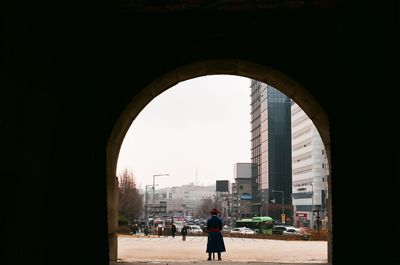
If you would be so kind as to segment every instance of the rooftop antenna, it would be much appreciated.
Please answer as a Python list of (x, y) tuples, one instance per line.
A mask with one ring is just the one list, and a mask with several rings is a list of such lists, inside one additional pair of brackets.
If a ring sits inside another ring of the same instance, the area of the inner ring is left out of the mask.
[(198, 170), (196, 167), (196, 183), (195, 181), (197, 187), (198, 185)]

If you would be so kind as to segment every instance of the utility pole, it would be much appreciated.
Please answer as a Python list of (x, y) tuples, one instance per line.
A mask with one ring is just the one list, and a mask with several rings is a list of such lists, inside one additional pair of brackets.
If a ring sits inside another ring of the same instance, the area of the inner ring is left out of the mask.
[(311, 182), (310, 184), (312, 188), (312, 192), (311, 205), (311, 227), (314, 228), (314, 205), (313, 201), (314, 195), (313, 183)]
[[(148, 226), (148, 194), (147, 190), (148, 192), (148, 187), (153, 185), (146, 185), (145, 188), (145, 218), (146, 226)], [(154, 187), (153, 188), (154, 190)]]
[[(282, 193), (282, 217), (285, 217), (284, 201), (284, 191), (274, 190), (271, 191), (274, 192), (278, 192)], [(284, 221), (285, 218), (282, 218), (282, 223), (285, 223), (285, 219)]]
[(160, 176), (169, 176), (169, 174), (154, 174), (153, 177), (153, 192), (152, 201), (152, 205), (153, 219), (155, 216), (155, 201), (154, 203), (155, 195), (155, 177)]

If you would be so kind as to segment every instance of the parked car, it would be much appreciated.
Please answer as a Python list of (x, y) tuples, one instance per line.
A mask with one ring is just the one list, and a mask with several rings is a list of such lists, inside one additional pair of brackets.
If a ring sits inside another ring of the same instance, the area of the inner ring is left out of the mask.
[(297, 229), (293, 226), (289, 226), (279, 225), (275, 225), (272, 230), (272, 234), (276, 234), (280, 235), (285, 234), (283, 233), (289, 229)]
[(232, 228), (226, 225), (225, 225), (222, 230), (222, 233), (227, 233), (227, 234), (231, 232)]
[(257, 233), (253, 230), (249, 228), (245, 227), (237, 227), (239, 228), (235, 228), (231, 229), (230, 233), (233, 234), (255, 234)]
[(199, 225), (188, 225), (188, 233), (191, 234), (202, 234), (203, 232), (203, 231)]
[(206, 225), (202, 224), (199, 225), (203, 232), (207, 232), (207, 228)]
[(284, 235), (301, 235), (303, 234), (299, 228), (291, 227), (289, 228), (284, 231), (283, 232)]
[(309, 235), (309, 233), (307, 233), (305, 229), (292, 226), (277, 225), (273, 228), (272, 233), (272, 234), (276, 234), (291, 235)]

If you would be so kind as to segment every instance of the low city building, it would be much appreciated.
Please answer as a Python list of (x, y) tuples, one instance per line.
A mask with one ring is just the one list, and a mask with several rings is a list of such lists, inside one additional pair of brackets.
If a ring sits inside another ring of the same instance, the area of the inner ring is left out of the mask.
[[(204, 186), (196, 185), (193, 183), (185, 185), (170, 187), (155, 190), (154, 199), (154, 207), (152, 206), (152, 202), (151, 198), (148, 202), (148, 206), (149, 216), (166, 216), (164, 215), (173, 216), (194, 216), (197, 212), (203, 200), (209, 198), (213, 198), (215, 195), (215, 185)], [(149, 198), (153, 195), (148, 194)], [(154, 212), (152, 211), (154, 208)]]
[(236, 220), (253, 216), (258, 215), (259, 211), (259, 207), (257, 203), (257, 188), (255, 178), (258, 176), (254, 173), (258, 165), (251, 163), (235, 163), (234, 166), (234, 179), (235, 181), (232, 185), (232, 201), (231, 205), (232, 211), (231, 210), (232, 217)]

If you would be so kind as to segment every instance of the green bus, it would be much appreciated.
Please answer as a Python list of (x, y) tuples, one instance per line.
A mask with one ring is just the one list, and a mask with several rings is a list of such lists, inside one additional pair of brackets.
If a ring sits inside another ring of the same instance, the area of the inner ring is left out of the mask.
[(271, 217), (267, 216), (257, 216), (252, 218), (237, 220), (236, 223), (236, 227), (247, 227), (255, 231), (259, 234), (272, 234), (273, 224), (273, 220)]

